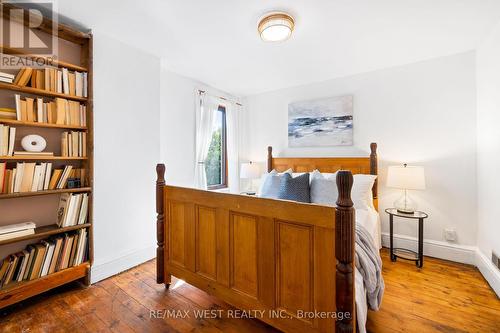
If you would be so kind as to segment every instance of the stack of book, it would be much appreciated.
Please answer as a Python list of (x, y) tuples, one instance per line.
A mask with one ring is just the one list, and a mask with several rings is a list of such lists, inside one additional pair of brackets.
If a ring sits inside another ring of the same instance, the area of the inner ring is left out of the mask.
[(0, 241), (6, 240), (10, 239), (29, 235), (34, 234), (34, 229), (35, 231), (36, 226), (34, 222), (24, 222), (10, 225), (2, 226), (0, 228)]
[(0, 156), (12, 156), (14, 151), (14, 147), (16, 132), (16, 128), (7, 126), (7, 125), (0, 124)]
[(61, 138), (61, 156), (66, 157), (87, 157), (86, 134), (85, 132), (70, 131), (72, 132), (63, 132)]
[(58, 227), (65, 227), (78, 225), (86, 223), (88, 214), (88, 200), (89, 198), (87, 193), (73, 194), (67, 193), (61, 194), (58, 210)]
[(16, 168), (7, 169), (7, 163), (0, 163), (0, 193), (6, 194), (15, 193), (34, 192), (48, 190), (62, 189), (66, 188), (69, 179), (79, 179), (81, 184), (85, 184), (85, 169), (75, 168), (70, 165), (64, 167), (64, 169), (53, 169), (52, 163), (23, 163), (17, 163)]
[(4, 259), (0, 268), (0, 286), (3, 287), (13, 283), (36, 279), (65, 269), (71, 267), (79, 265), (88, 260), (88, 249), (87, 245), (88, 241), (88, 233), (87, 229), (81, 229), (76, 232), (59, 235), (35, 244), (28, 245), (25, 250), (9, 255)]
[(46, 68), (42, 69), (22, 68), (15, 77), (13, 83), (20, 86), (27, 86), (29, 83), (31, 87), (57, 93), (67, 94), (72, 96), (83, 97), (87, 97), (88, 95), (87, 72), (71, 72), (66, 68)]
[(64, 125), (85, 126), (87, 122), (86, 117), (86, 106), (76, 101), (71, 101), (61, 98), (56, 98), (54, 101), (44, 102), (43, 98), (36, 98), (36, 99), (27, 97), (22, 100), (20, 94), (15, 94), (16, 115), (16, 119), (20, 121), (44, 123)]
[(0, 72), (0, 82), (11, 83), (13, 83), (15, 76), (12, 74), (7, 73), (3, 72)]
[(10, 108), (0, 108), (0, 119), (17, 120), (17, 118), (16, 109)]

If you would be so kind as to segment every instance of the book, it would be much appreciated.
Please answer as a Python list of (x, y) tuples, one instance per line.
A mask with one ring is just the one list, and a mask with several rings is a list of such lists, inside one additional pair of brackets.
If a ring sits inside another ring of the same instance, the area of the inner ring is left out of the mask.
[(33, 268), (33, 264), (35, 256), (36, 249), (34, 245), (28, 245), (26, 249), (28, 251), (29, 255), (29, 256), (26, 269), (23, 278), (23, 280), (25, 280), (29, 279), (30, 276)]
[(22, 179), (20, 187), (20, 192), (30, 192), (31, 190), (34, 175), (35, 167), (36, 163), (24, 163), (24, 167)]
[(24, 171), (24, 162), (22, 163), (17, 163), (16, 169), (15, 171), (15, 175), (13, 175), (14, 180), (13, 185), (14, 183), (13, 189), (13, 193), (19, 193), (21, 188), (21, 184), (23, 179)]
[(66, 166), (65, 167), (56, 188), (58, 189), (62, 189), (66, 187), (67, 183), (67, 181), (71, 173), (73, 167), (70, 165)]
[(30, 222), (25, 222), (13, 224), (2, 226), (0, 226), (0, 235), (1, 235), (18, 231), (27, 230), (36, 228), (36, 224), (34, 222), (28, 221)]
[(55, 244), (52, 242), (42, 241), (42, 243), (46, 245), (47, 250), (43, 261), (41, 270), (40, 275), (40, 277), (46, 276), (48, 272), (53, 255), (55, 247)]
[(34, 104), (34, 100), (35, 99), (26, 97), (25, 99), (26, 101), (26, 120), (29, 122), (34, 122), (35, 118)]
[(4, 189), (6, 182), (7, 174), (6, 172), (7, 168), (7, 164), (5, 163), (0, 163), (0, 193), (5, 193), (4, 190)]
[(37, 98), (37, 104), (36, 102), (37, 108), (36, 106), (37, 115), (36, 119), (38, 123), (42, 123), (45, 122), (44, 119), (44, 103), (42, 98)]
[(57, 263), (59, 262), (61, 251), (64, 238), (59, 236), (54, 239), (55, 246), (53, 254), (53, 257), (50, 264), (48, 274), (54, 273), (55, 272), (57, 267)]
[(2, 264), (0, 267), (0, 286), (4, 285), (3, 284), (4, 278), (8, 269), (10, 262), (9, 257), (7, 257), (3, 259)]
[(21, 112), (21, 103), (20, 96), (19, 94), (15, 94), (15, 98), (16, 112), (16, 116), (18, 121), (21, 121), (22, 117)]
[(23, 250), (22, 252), (24, 257), (21, 265), (21, 269), (19, 273), (17, 278), (17, 282), (21, 282), (23, 279), (26, 269), (27, 268), (30, 254), (27, 250)]
[(13, 80), (14, 80), (15, 76), (15, 75), (9, 73), (3, 72), (0, 71), (0, 77), (7, 78)]
[(47, 163), (45, 173), (43, 188), (43, 190), (48, 190), (49, 188), (50, 183), (51, 179), (52, 169), (52, 163)]
[(75, 95), (79, 97), (83, 97), (83, 74), (80, 72), (76, 71), (75, 74)]
[(32, 192), (36, 192), (38, 190), (39, 180), (41, 176), (41, 165), (35, 165), (33, 176), (33, 178), (30, 191)]
[(40, 274), (41, 268), (45, 254), (45, 253), (47, 249), (45, 245), (43, 244), (36, 244), (35, 247), (35, 256), (34, 260), (32, 264), (32, 269), (30, 275), (29, 280), (32, 280), (38, 278)]
[(1, 234), (0, 237), (0, 241), (2, 241), (30, 235), (34, 234), (34, 229), (25, 229), (27, 230), (22, 230), (9, 233)]
[(12, 108), (0, 108), (0, 118), (3, 119), (17, 120), (17, 113), (16, 109)]
[(11, 156), (13, 155), (15, 140), (16, 132), (16, 128), (12, 127), (9, 130), (9, 144), (7, 154), (7, 156)]
[(88, 74), (89, 73), (85, 72), (83, 74), (83, 97), (88, 97)]
[(62, 73), (63, 89), (63, 93), (65, 94), (69, 94), (69, 84), (68, 69), (66, 68), (62, 68)]
[(48, 190), (52, 190), (56, 189), (58, 183), (61, 176), (63, 172), (63, 170), (59, 169), (55, 169), (52, 174), (52, 176), (50, 179)]
[(52, 152), (34, 152), (18, 151), (14, 151), (13, 155), (16, 156), (54, 156), (54, 153)]
[(81, 207), (78, 220), (78, 225), (86, 223), (88, 215), (88, 202), (89, 198), (87, 193), (84, 193), (83, 195)]
[(75, 73), (70, 73), (69, 71), (68, 75), (68, 79), (69, 95), (75, 96), (76, 94), (76, 78)]
[(63, 193), (60, 197), (60, 199), (57, 212), (57, 224), (59, 227), (63, 227), (68, 213), (68, 206), (70, 203), (71, 198), (71, 194), (67, 193)]

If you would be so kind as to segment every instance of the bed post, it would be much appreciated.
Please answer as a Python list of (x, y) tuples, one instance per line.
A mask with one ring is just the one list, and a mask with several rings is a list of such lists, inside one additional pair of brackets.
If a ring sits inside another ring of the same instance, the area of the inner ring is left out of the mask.
[(354, 272), (355, 234), (355, 213), (351, 196), (351, 191), (353, 183), (353, 177), (351, 171), (338, 171), (336, 178), (339, 196), (336, 202), (335, 221), (335, 255), (337, 260), (336, 269), (336, 309), (337, 313), (342, 313), (344, 319), (336, 321), (336, 332), (354, 332), (355, 328), (354, 297)]
[(268, 146), (268, 150), (267, 165), (267, 171), (268, 173), (272, 171), (273, 168), (272, 163), (272, 146)]
[[(378, 175), (378, 171), (377, 150), (377, 143), (371, 143), (370, 146), (371, 151), (370, 158), (370, 174), (373, 175)], [(378, 176), (375, 180), (372, 190), (373, 195), (373, 199), (378, 197)]]
[(165, 164), (157, 164), (156, 169), (157, 176), (156, 185), (156, 206), (157, 218), (156, 222), (157, 230), (157, 237), (156, 274), (157, 278), (156, 279), (157, 283), (160, 284), (166, 282), (164, 278), (164, 195), (165, 177), (164, 179), (165, 171)]

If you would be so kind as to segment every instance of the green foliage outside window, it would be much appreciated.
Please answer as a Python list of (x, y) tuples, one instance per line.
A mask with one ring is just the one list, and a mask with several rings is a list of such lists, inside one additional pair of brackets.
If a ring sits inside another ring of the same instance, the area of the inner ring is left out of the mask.
[(207, 177), (207, 185), (209, 186), (220, 185), (222, 182), (222, 174), (221, 170), (222, 164), (222, 145), (221, 130), (220, 128), (213, 132), (213, 133), (211, 142), (207, 158), (205, 162), (205, 169)]

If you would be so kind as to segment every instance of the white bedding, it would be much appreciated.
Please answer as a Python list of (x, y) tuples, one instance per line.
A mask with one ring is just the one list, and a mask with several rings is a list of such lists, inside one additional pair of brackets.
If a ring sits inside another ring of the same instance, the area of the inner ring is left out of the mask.
[[(357, 269), (355, 271), (355, 290), (356, 312), (358, 327), (360, 333), (366, 333), (366, 324), (368, 308), (367, 302), (366, 291), (363, 280), (363, 277)], [(378, 213), (375, 209), (367, 210), (357, 209), (355, 213), (356, 219), (356, 223), (364, 227), (370, 234), (374, 240), (376, 247), (381, 249), (381, 240), (380, 217)]]

